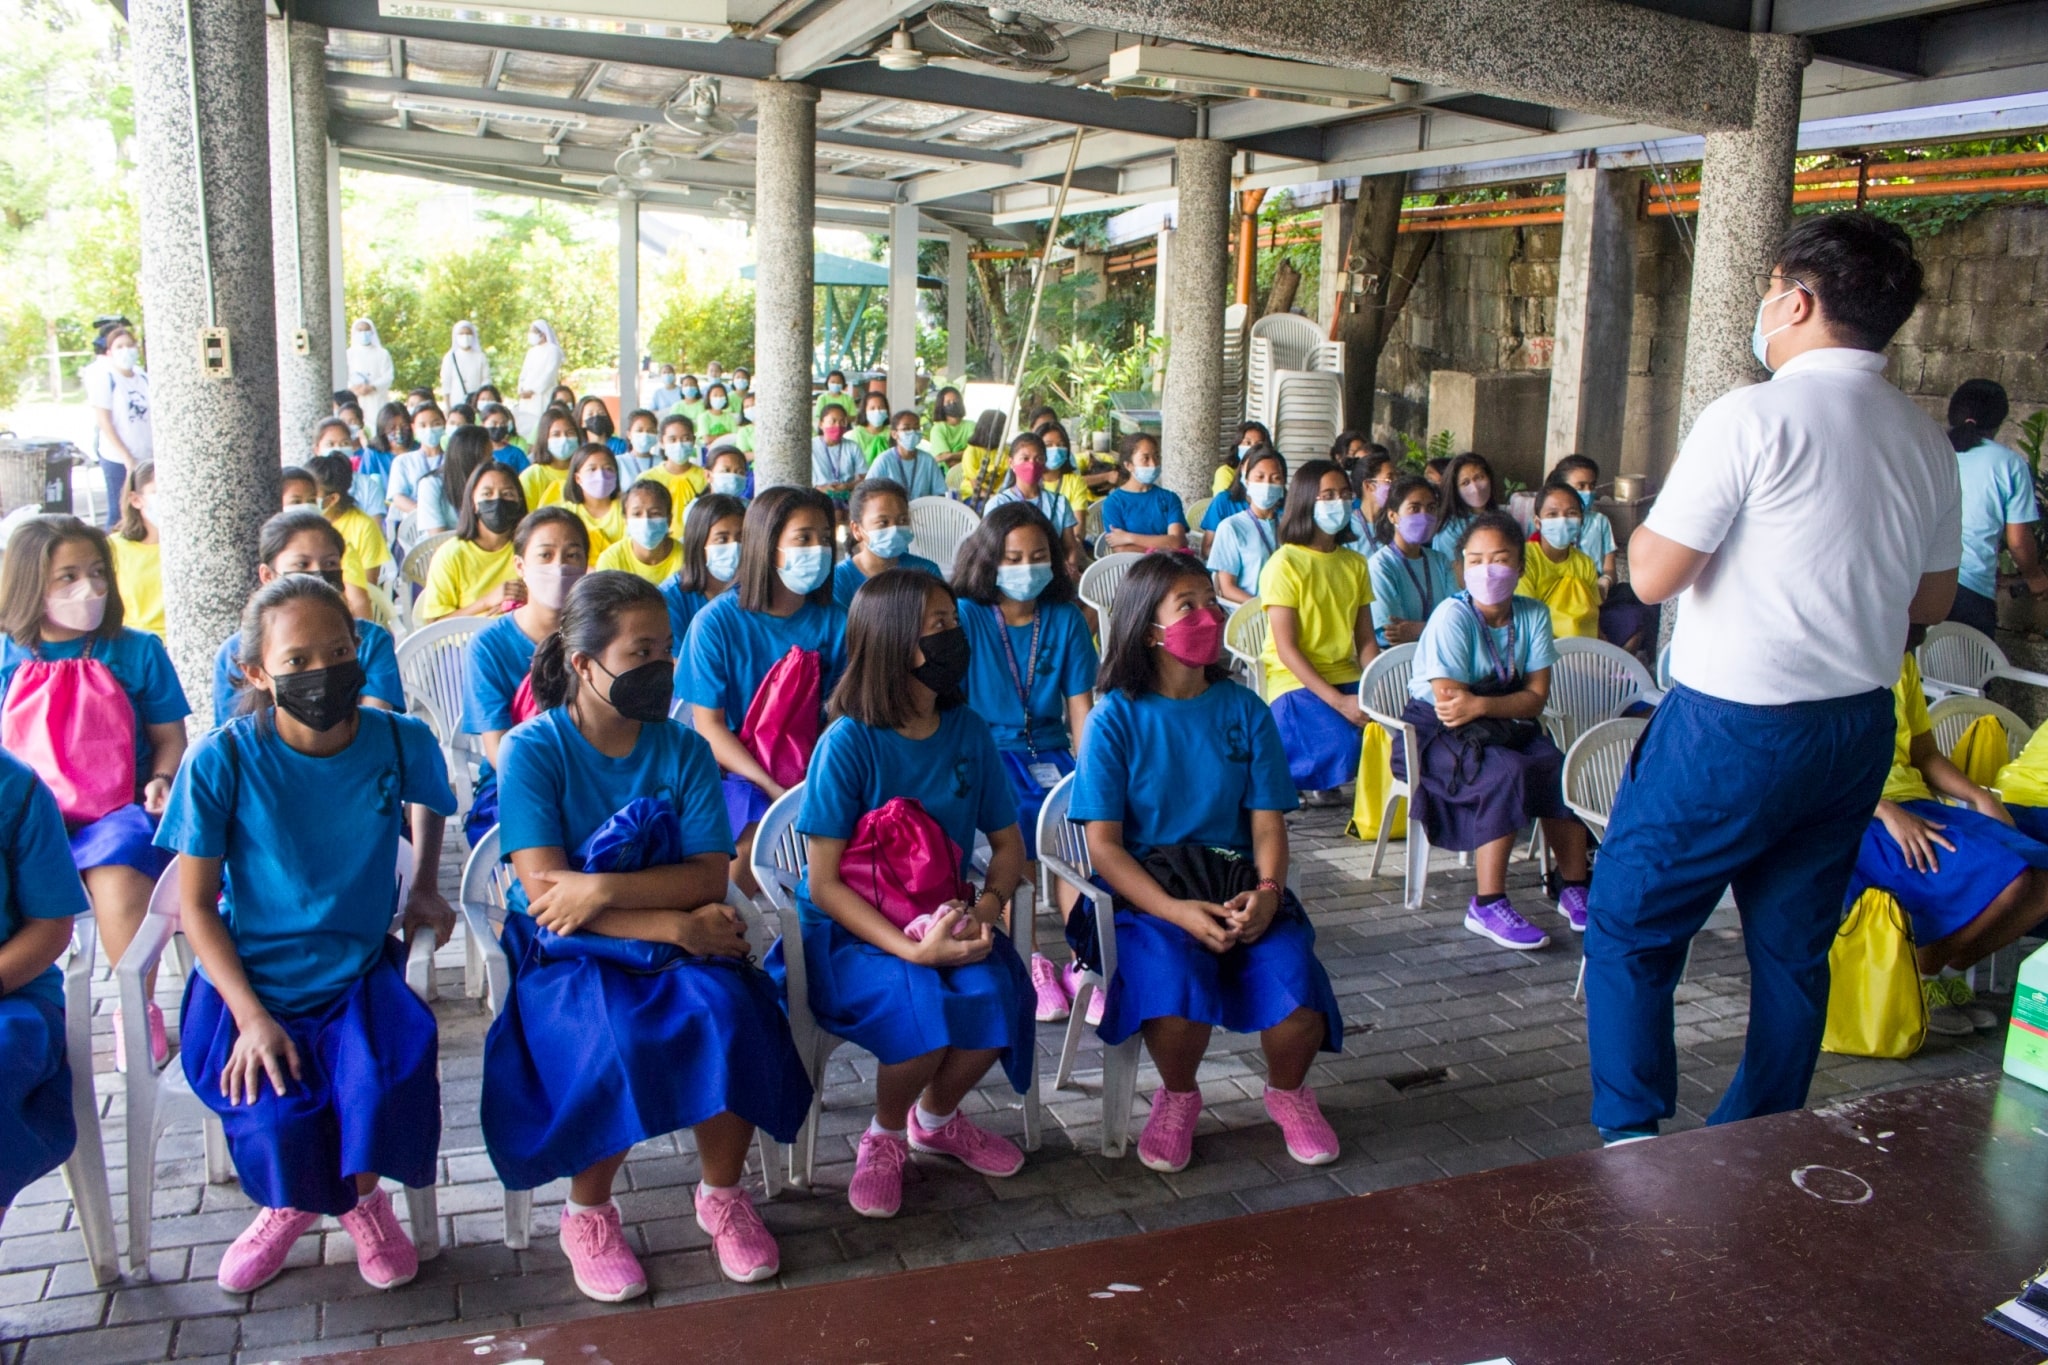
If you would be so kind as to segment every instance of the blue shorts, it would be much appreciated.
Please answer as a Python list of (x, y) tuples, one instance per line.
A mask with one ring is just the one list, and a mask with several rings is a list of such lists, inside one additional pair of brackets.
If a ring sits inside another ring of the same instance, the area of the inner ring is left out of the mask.
[(1873, 818), (1864, 835), (1844, 903), (1852, 903), (1868, 886), (1892, 893), (1909, 915), (1916, 944), (1928, 945), (1949, 937), (1983, 913), (2003, 891), (2029, 868), (2048, 868), (2048, 846), (2022, 832), (1974, 811), (1929, 800), (1902, 802), (1906, 810), (1945, 827), (1939, 833), (1956, 848), (1954, 852), (1936, 849), (1936, 871), (1923, 873), (1908, 866), (1902, 850), (1880, 822)]

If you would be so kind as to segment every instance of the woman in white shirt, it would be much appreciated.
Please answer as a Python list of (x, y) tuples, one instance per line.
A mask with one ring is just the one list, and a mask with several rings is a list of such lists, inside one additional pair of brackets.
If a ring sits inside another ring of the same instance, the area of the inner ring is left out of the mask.
[(367, 318), (358, 318), (353, 325), (351, 343), (346, 352), (349, 388), (364, 413), (377, 413), (389, 400), (390, 387), (395, 379), (395, 366), (391, 354), (382, 344), (373, 322)]
[(449, 405), (474, 403), (476, 392), (492, 381), (489, 360), (480, 347), (477, 329), (473, 321), (465, 319), (455, 324), (451, 334), (451, 348), (443, 357), (440, 375), (440, 384)]
[(560, 378), (564, 357), (564, 353), (550, 324), (544, 320), (534, 320), (529, 332), (529, 346), (521, 366), (513, 408), (519, 434), (531, 446), (539, 418)]

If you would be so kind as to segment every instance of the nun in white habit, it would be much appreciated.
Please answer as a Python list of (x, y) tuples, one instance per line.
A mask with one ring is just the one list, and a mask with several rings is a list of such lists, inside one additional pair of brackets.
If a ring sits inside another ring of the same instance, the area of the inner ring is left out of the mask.
[(535, 439), (537, 423), (560, 379), (564, 358), (564, 353), (550, 324), (544, 320), (536, 320), (529, 330), (529, 346), (521, 367), (513, 409), (519, 434), (530, 446)]
[(448, 405), (463, 404), (474, 405), (476, 392), (491, 382), (490, 362), (481, 347), (476, 327), (473, 321), (466, 319), (455, 324), (451, 334), (451, 348), (444, 356), (439, 380)]
[(359, 318), (354, 322), (346, 355), (349, 388), (367, 419), (373, 420), (389, 400), (390, 388), (395, 379), (395, 367), (390, 352), (382, 346), (374, 325), (369, 318)]

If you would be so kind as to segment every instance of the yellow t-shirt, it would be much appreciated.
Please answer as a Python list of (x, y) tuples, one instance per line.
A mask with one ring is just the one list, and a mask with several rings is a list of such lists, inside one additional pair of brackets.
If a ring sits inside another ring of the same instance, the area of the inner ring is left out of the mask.
[(1082, 474), (1070, 470), (1061, 475), (1054, 489), (1066, 498), (1077, 518), (1098, 498)]
[(563, 506), (574, 512), (587, 528), (590, 536), (590, 552), (594, 560), (599, 557), (612, 545), (625, 540), (624, 498), (614, 498), (609, 512), (601, 517), (593, 515), (585, 504), (564, 502)]
[(669, 490), (673, 507), (672, 519), (678, 526), (687, 506), (708, 489), (708, 474), (696, 465), (685, 465), (679, 473), (670, 473), (660, 464), (640, 476), (640, 481), (655, 481)]
[(344, 582), (352, 586), (367, 587), (382, 567), (392, 561), (388, 544), (381, 528), (376, 521), (358, 508), (351, 507), (331, 519), (333, 526), (343, 537), (346, 547), (343, 562)]
[(520, 473), (519, 478), (529, 511), (559, 501), (567, 474), (566, 468), (555, 468), (543, 463), (530, 464)]
[(1212, 496), (1220, 496), (1236, 482), (1237, 470), (1228, 464), (1218, 466), (1212, 479)]
[(439, 546), (431, 560), (422, 594), (415, 607), (420, 621), (431, 622), (477, 603), (500, 585), (518, 576), (514, 566), (514, 548), (510, 540), (498, 551), (488, 551), (472, 541), (455, 538)]
[(131, 541), (117, 532), (108, 537), (113, 559), (112, 567), (122, 606), (124, 625), (163, 637), (166, 631), (161, 575), (161, 544)]
[(1001, 490), (1008, 475), (1009, 460), (1006, 452), (969, 445), (964, 450), (960, 464), (959, 492), (963, 498), (985, 501), (989, 497)]
[(2035, 731), (2019, 756), (2000, 769), (1992, 785), (2008, 805), (2041, 807), (2048, 806), (2048, 724)]
[[(1298, 646), (1319, 675), (1332, 684), (1355, 682), (1363, 675), (1358, 661), (1357, 621), (1374, 600), (1367, 560), (1347, 547), (1324, 552), (1297, 545), (1283, 545), (1267, 560), (1260, 575), (1258, 593), (1263, 605), (1290, 607), (1298, 614)], [(1304, 686), (1282, 661), (1270, 633), (1262, 655), (1268, 701)]]
[(1912, 742), (1918, 735), (1930, 733), (1933, 728), (1916, 659), (1909, 653), (1904, 658), (1900, 677), (1894, 688), (1896, 726), (1893, 762), (1882, 793), (1882, 799), (1900, 803), (1917, 800), (1933, 800), (1933, 795), (1920, 771), (1910, 761)]
[(671, 549), (667, 556), (651, 565), (642, 562), (635, 553), (632, 545), (625, 541), (614, 542), (598, 558), (595, 564), (596, 570), (613, 570), (631, 573), (657, 585), (665, 583), (681, 568), (682, 556), (680, 542), (671, 538)]
[(1585, 552), (1573, 548), (1562, 562), (1553, 562), (1535, 543), (1525, 546), (1525, 568), (1515, 593), (1544, 602), (1550, 611), (1554, 638), (1598, 638), (1600, 599), (1597, 568)]

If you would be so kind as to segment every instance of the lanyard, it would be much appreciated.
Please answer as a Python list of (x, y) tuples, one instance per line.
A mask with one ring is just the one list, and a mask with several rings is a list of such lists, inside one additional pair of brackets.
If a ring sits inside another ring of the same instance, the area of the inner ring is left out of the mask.
[(1498, 681), (1504, 684), (1511, 683), (1516, 675), (1513, 665), (1515, 654), (1515, 632), (1512, 608), (1509, 613), (1505, 657), (1496, 645), (1491, 630), (1479, 612), (1477, 606), (1467, 599), (1466, 604), (1471, 612), (1490, 661), (1491, 667)]
[(1270, 519), (1263, 519), (1254, 514), (1252, 520), (1268, 556), (1277, 552), (1276, 533)]
[(1404, 571), (1422, 602), (1423, 608), (1422, 619), (1426, 622), (1433, 610), (1435, 596), (1428, 585), (1431, 579), (1426, 553), (1422, 558), (1424, 570), (1422, 577), (1418, 579), (1413, 566), (1405, 555), (1400, 555), (1398, 549), (1395, 552)]
[(1032, 719), (1030, 705), (1030, 690), (1034, 680), (1045, 612), (1041, 608), (1034, 611), (1031, 637), (1025, 662), (1021, 671), (1016, 658), (1007, 623), (999, 607), (989, 606), (989, 610), (994, 618), (1014, 688), (1017, 692), (1024, 719), (1024, 731), (1028, 750), (1033, 761), (1037, 757), (1032, 737)]

